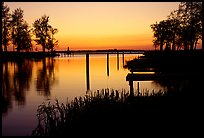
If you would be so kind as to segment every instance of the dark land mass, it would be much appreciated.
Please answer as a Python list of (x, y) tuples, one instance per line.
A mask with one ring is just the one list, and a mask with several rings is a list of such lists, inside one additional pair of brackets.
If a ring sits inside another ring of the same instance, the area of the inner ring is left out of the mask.
[(20, 52), (6, 51), (8, 52), (3, 52), (1, 56), (2, 61), (16, 61), (20, 60), (33, 58), (38, 59), (48, 57), (54, 57), (58, 55), (56, 53), (44, 52), (46, 53), (42, 52)]

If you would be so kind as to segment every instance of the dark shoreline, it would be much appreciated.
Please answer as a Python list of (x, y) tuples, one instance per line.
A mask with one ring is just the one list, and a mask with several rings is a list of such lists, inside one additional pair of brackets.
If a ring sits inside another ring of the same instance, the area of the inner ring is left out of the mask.
[(32, 58), (37, 58), (53, 57), (60, 56), (60, 54), (74, 55), (75, 54), (141, 54), (145, 55), (140, 57), (144, 58), (164, 58), (162, 57), (168, 58), (179, 57), (179, 58), (183, 57), (185, 58), (189, 56), (203, 56), (203, 51), (202, 49), (190, 51), (191, 50), (186, 51), (182, 50), (176, 51), (167, 51), (149, 50), (124, 50), (126, 49), (120, 50), (114, 49), (112, 50), (81, 50), (63, 51), (45, 52), (20, 52), (12, 51), (2, 52), (0, 56), (0, 59), (4, 60), (2, 61), (11, 60), (23, 59)]
[(39, 59), (47, 57), (52, 57), (59, 56), (55, 53), (45, 52), (46, 53), (42, 52), (12, 52), (8, 51), (10, 52), (3, 52), (2, 55), (2, 61), (16, 61), (26, 59), (34, 58)]
[(144, 56), (142, 56), (138, 59), (135, 59), (127, 62), (127, 63), (125, 66), (126, 69), (127, 67), (130, 71), (131, 72), (136, 72), (141, 70), (146, 71), (152, 71), (170, 73), (185, 73), (191, 73), (196, 71), (197, 72), (202, 72), (203, 70), (202, 63), (203, 65), (203, 57), (204, 53), (203, 50), (198, 50), (190, 51), (179, 50), (181, 51), (145, 51)]
[(21, 60), (34, 58), (36, 59), (40, 59), (48, 57), (56, 57), (61, 55), (59, 54), (68, 55), (72, 55), (89, 54), (140, 54), (144, 53), (144, 50), (73, 50), (71, 51), (63, 51), (45, 52), (20, 52), (12, 51), (2, 52), (0, 56), (1, 61), (17, 61)]

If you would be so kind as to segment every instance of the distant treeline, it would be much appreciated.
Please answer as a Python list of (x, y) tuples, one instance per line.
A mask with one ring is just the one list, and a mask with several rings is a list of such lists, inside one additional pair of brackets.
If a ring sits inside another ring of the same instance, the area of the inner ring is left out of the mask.
[(59, 43), (56, 39), (55, 41), (54, 35), (58, 32), (58, 28), (53, 28), (49, 23), (49, 16), (45, 15), (44, 15), (38, 19), (35, 20), (31, 28), (29, 25), (25, 20), (23, 10), (20, 8), (15, 9), (11, 14), (10, 11), (9, 7), (2, 2), (2, 44), (0, 48), (0, 52), (7, 51), (7, 47), (11, 44), (13, 45), (13, 49), (17, 50), (19, 52), (23, 50), (28, 51), (33, 51), (33, 43), (31, 42), (35, 41), (37, 44), (42, 46), (43, 51), (44, 53), (46, 48), (49, 51), (53, 51), (55, 46)]
[[(166, 50), (180, 50), (178, 49), (191, 50), (196, 49), (197, 44), (199, 39), (202, 39), (202, 2), (181, 2), (179, 5), (178, 10), (176, 10), (172, 12), (171, 13), (166, 20), (163, 20), (158, 23), (152, 24), (151, 27), (154, 33), (154, 37), (153, 42), (155, 48), (155, 50), (158, 46), (161, 51)], [(202, 48), (203, 50), (203, 45)]]

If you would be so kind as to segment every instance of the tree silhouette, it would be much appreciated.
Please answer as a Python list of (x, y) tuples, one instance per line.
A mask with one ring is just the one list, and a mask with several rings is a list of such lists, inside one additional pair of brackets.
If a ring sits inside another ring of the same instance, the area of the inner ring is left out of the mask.
[(56, 28), (52, 28), (52, 27), (49, 23), (49, 16), (43, 15), (42, 17), (34, 21), (33, 25), (34, 29), (34, 33), (36, 37), (36, 40), (34, 40), (38, 43), (37, 44), (41, 45), (43, 49), (43, 51), (44, 53), (46, 48), (47, 49), (53, 51), (53, 49), (56, 43), (54, 42), (55, 38), (54, 40), (54, 34), (56, 34), (58, 30)]
[(160, 51), (163, 51), (163, 47), (165, 38), (165, 30), (164, 21), (162, 21), (159, 23), (155, 22), (157, 23), (151, 25), (152, 30), (153, 28), (155, 40), (154, 38), (153, 42), (155, 47), (159, 46), (160, 47)]
[(12, 36), (13, 44), (16, 45), (17, 48), (16, 48), (19, 53), (21, 51), (19, 50), (25, 49), (27, 50), (31, 48), (32, 46), (30, 32), (28, 24), (23, 18), (23, 10), (20, 8), (16, 8), (18, 9), (15, 9), (12, 15), (12, 21), (11, 19), (12, 29)]
[(184, 34), (187, 34), (183, 36), (187, 38), (185, 40), (188, 42), (185, 42), (184, 48), (187, 49), (191, 48), (189, 49), (191, 50), (195, 49), (199, 38), (200, 40), (202, 37), (202, 2), (181, 2), (180, 6), (179, 4), (178, 14), (180, 14), (181, 19), (181, 23), (183, 27), (184, 31), (183, 35)]
[(169, 15), (167, 20), (160, 21), (159, 23), (155, 22), (157, 23), (150, 25), (154, 33), (153, 45), (155, 48), (159, 46), (161, 51), (163, 50), (163, 45), (166, 44), (166, 45), (165, 49), (169, 49), (176, 50), (177, 46), (177, 50), (182, 48), (185, 50), (191, 50), (196, 49), (197, 44), (199, 39), (202, 39), (202, 2), (181, 2), (181, 4), (179, 4), (179, 9), (174, 11)]
[[(4, 46), (4, 51), (7, 51), (7, 47), (10, 39), (9, 34), (10, 36), (10, 30), (9, 32), (10, 28), (10, 22), (11, 14), (9, 12), (10, 9), (9, 8), (6, 4), (5, 6), (3, 1), (2, 3), (2, 43)], [(1, 44), (1, 49), (0, 47), (1, 52), (3, 51), (2, 46)]]
[(48, 41), (48, 46), (47, 47), (49, 51), (50, 49), (52, 53), (53, 51), (55, 46), (58, 45), (58, 41), (55, 41), (54, 34), (55, 34), (59, 31), (58, 30), (57, 28), (50, 28), (50, 32), (48, 33), (50, 33)]
[[(153, 30), (155, 39), (153, 41), (155, 47), (160, 46), (160, 50), (163, 51), (163, 46), (166, 45), (165, 50), (176, 50), (176, 45), (179, 45), (180, 47), (177, 36), (179, 35), (180, 28), (180, 24), (179, 20), (175, 19), (168, 19), (166, 20), (161, 21), (158, 23), (152, 24), (151, 27)], [(180, 39), (179, 40), (180, 42)]]

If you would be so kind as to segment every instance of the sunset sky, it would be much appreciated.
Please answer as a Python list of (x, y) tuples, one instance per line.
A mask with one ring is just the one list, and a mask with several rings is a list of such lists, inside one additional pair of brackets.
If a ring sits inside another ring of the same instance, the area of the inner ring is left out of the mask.
[(171, 11), (178, 9), (179, 2), (5, 2), (5, 4), (9, 6), (10, 10), (12, 11), (17, 8), (22, 8), (24, 11), (24, 19), (29, 23), (30, 27), (34, 21), (40, 17), (45, 14), (50, 17), (50, 23), (53, 27), (58, 29), (60, 31), (56, 34), (56, 38), (59, 42), (59, 48), (65, 50), (69, 46), (71, 50), (82, 49), (115, 49), (113, 48), (122, 49), (153, 49), (152, 43), (153, 35), (150, 25), (156, 22), (167, 18)]

